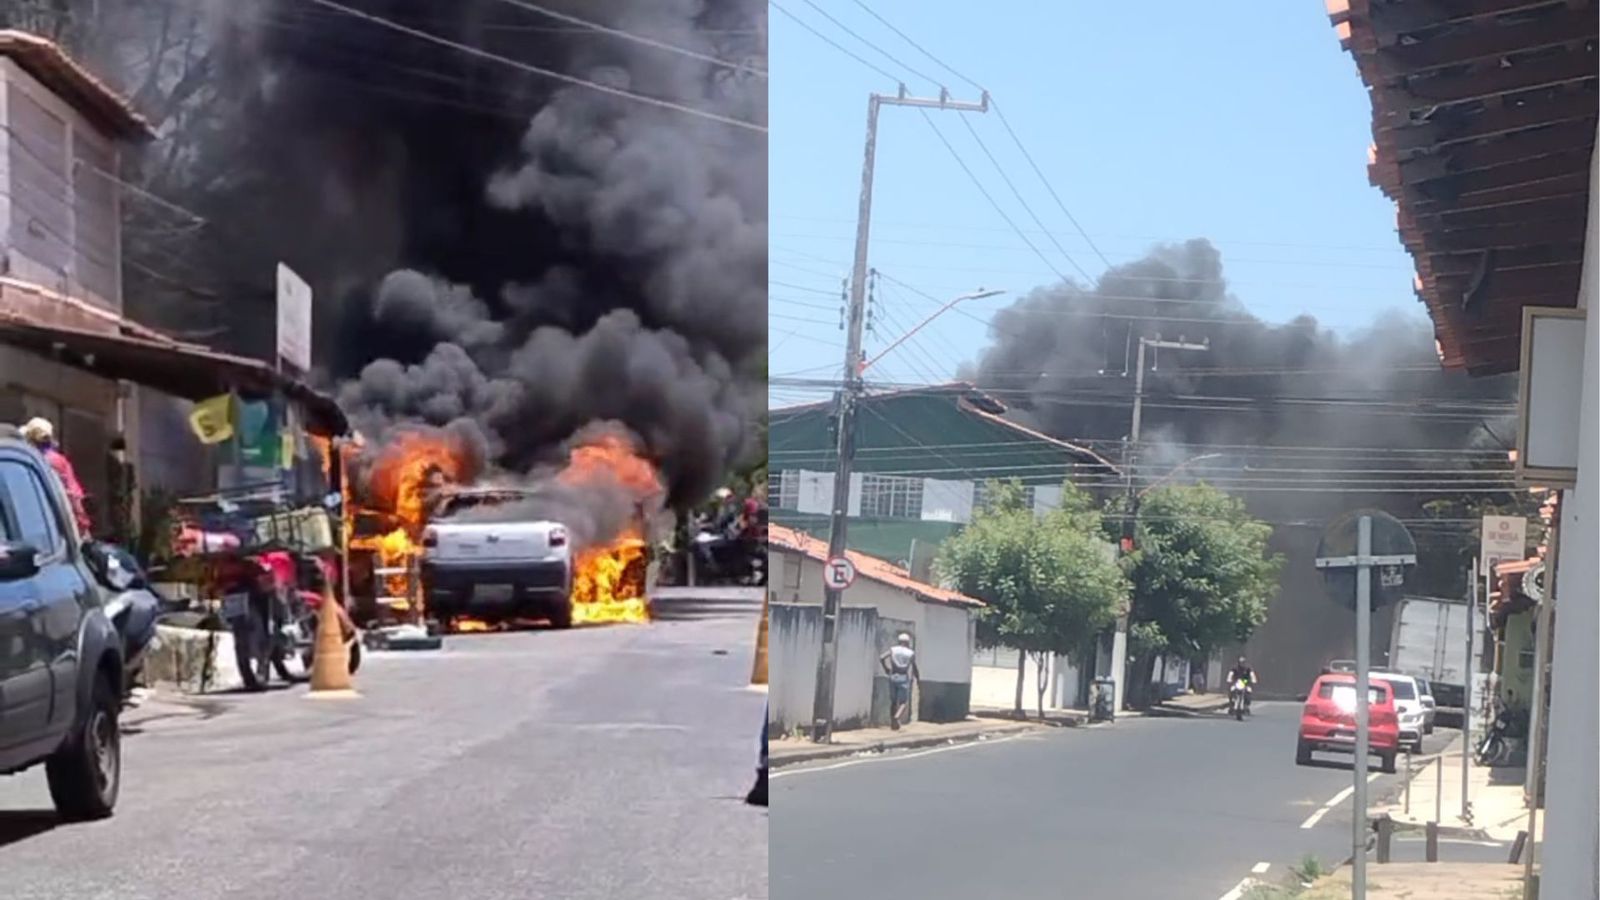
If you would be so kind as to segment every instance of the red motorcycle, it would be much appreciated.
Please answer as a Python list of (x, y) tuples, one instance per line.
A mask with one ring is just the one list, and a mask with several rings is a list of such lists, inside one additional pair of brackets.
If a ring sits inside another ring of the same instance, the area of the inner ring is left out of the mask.
[[(274, 670), (283, 681), (294, 684), (308, 680), (313, 667), (320, 608), (329, 574), (319, 560), (299, 558), (283, 550), (240, 556), (228, 592), (224, 594), (221, 615), (233, 633), (236, 660), (246, 689), (253, 691), (266, 690)], [(358, 670), (362, 658), (358, 632), (344, 610), (336, 605), (353, 674)]]

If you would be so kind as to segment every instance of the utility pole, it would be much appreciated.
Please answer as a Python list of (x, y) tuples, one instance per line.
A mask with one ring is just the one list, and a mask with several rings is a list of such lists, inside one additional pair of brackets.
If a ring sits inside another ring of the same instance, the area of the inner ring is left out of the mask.
[[(1135, 392), (1130, 433), (1123, 459), (1125, 482), (1125, 496), (1122, 545), (1120, 549), (1123, 554), (1132, 552), (1140, 497), (1135, 491), (1135, 473), (1138, 445), (1141, 437), (1142, 411), (1147, 349), (1209, 351), (1208, 339), (1199, 343), (1187, 342), (1181, 334), (1177, 341), (1165, 341), (1158, 335), (1153, 338), (1140, 337), (1136, 360)], [(1125, 700), (1127, 635), (1131, 613), (1131, 609), (1116, 621), (1111, 650), (1111, 670), (1109, 674), (1116, 686), (1118, 706)]]
[[(836, 456), (828, 556), (830, 560), (844, 557), (854, 440), (855, 408), (862, 392), (864, 361), (861, 347), (865, 310), (865, 294), (872, 194), (879, 113), (883, 105), (982, 113), (989, 111), (989, 97), (985, 91), (979, 103), (954, 101), (944, 88), (936, 99), (911, 97), (902, 83), (896, 95), (869, 94), (864, 162), (847, 319), (847, 341), (842, 386), (835, 399)], [(842, 603), (843, 588), (826, 587), (822, 613), (822, 637), (815, 688), (812, 739), (819, 743), (829, 742), (833, 726), (837, 654), (837, 625)]]

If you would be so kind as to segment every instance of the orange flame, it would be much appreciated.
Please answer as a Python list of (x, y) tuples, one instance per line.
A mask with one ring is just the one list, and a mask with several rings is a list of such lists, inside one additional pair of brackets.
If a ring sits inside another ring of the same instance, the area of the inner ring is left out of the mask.
[[(642, 521), (606, 545), (580, 550), (575, 563), (573, 594), (573, 624), (638, 623), (650, 621), (647, 585), (648, 545), (643, 535)], [(642, 510), (659, 499), (665, 491), (655, 468), (626, 437), (618, 434), (603, 434), (571, 450), (568, 465), (557, 478), (564, 483), (578, 485), (607, 480), (623, 485), (633, 493)]]
[(367, 504), (393, 513), (415, 541), (425, 523), (427, 499), (425, 490), (430, 473), (437, 470), (447, 484), (467, 483), (476, 476), (469, 451), (462, 440), (449, 432), (437, 430), (414, 430), (397, 432), (378, 449), (367, 479)]

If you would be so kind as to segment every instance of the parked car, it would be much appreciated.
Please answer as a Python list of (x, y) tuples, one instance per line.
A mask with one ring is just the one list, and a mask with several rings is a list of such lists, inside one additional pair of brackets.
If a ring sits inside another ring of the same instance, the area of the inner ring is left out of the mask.
[(501, 489), (461, 489), (447, 496), (423, 533), (420, 571), (427, 612), (447, 628), (455, 617), (470, 616), (494, 622), (519, 618), (546, 618), (555, 629), (572, 626), (573, 563), (568, 531), (561, 523), (516, 516), (517, 503), (529, 500), (529, 492)]
[[(1312, 765), (1314, 752), (1352, 754), (1356, 745), (1356, 681), (1354, 676), (1342, 673), (1325, 673), (1316, 679), (1303, 708), (1297, 743), (1296, 761), (1298, 765)], [(1400, 744), (1399, 720), (1391, 684), (1374, 678), (1369, 685), (1369, 752), (1378, 756), (1384, 772), (1395, 773)]]
[(1425, 677), (1413, 675), (1418, 685), (1419, 697), (1424, 708), (1424, 725), (1423, 734), (1428, 735), (1434, 734), (1437, 711), (1437, 703), (1433, 693), (1431, 682)]
[(43, 764), (53, 803), (64, 818), (79, 820), (111, 816), (119, 794), (121, 771), (119, 714), (123, 692), (122, 638), (105, 610), (102, 592), (85, 560), (83, 536), (79, 535), (65, 490), (48, 463), (9, 426), (0, 426), (0, 773), (11, 774)]
[(1371, 673), (1370, 678), (1388, 683), (1392, 687), (1399, 723), (1399, 738), (1402, 746), (1417, 754), (1422, 753), (1422, 738), (1426, 725), (1426, 709), (1421, 700), (1421, 691), (1417, 681), (1414, 677), (1394, 672), (1380, 670)]

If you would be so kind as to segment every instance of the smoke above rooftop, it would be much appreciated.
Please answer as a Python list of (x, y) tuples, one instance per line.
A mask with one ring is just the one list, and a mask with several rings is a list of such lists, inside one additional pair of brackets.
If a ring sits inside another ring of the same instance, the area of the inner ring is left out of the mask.
[(1388, 311), (1354, 332), (1339, 333), (1304, 315), (1282, 325), (1260, 321), (1229, 288), (1220, 251), (1205, 239), (1155, 247), (1142, 259), (1108, 269), (1093, 286), (1064, 283), (1037, 288), (992, 318), (989, 343), (967, 376), (1008, 403), (1016, 417), (1057, 437), (1092, 440), (1110, 452), (1127, 435), (1140, 337), (1208, 344), (1207, 351), (1148, 350), (1141, 462), (1154, 467), (1175, 465), (1210, 447), (1294, 446), (1298, 447), (1495, 448), (1513, 432), (1501, 409), (1514, 395), (1513, 378), (1472, 378), (1440, 369), (1431, 329), (1424, 315)]

